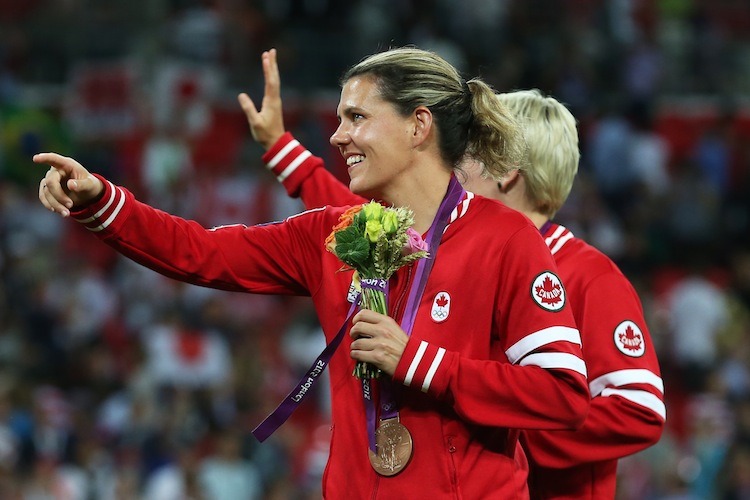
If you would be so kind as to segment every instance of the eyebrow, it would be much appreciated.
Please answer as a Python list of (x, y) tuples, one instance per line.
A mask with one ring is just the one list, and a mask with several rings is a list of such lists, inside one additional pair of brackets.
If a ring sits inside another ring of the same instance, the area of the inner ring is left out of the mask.
[(352, 114), (353, 113), (361, 114), (364, 115), (364, 111), (363, 109), (357, 106), (348, 106), (344, 108), (342, 113), (337, 113), (337, 118), (340, 122), (341, 120), (341, 116), (347, 116)]

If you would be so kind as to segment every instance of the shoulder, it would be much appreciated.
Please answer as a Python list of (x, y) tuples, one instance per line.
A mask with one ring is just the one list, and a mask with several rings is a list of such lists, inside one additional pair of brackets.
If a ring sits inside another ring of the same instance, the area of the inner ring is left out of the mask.
[(621, 286), (631, 287), (630, 282), (614, 261), (600, 250), (582, 239), (574, 236), (572, 232), (563, 226), (554, 224), (545, 234), (544, 238), (554, 258), (563, 279), (573, 287), (576, 281), (586, 288), (596, 282), (607, 283), (611, 286), (618, 282)]
[[(499, 233), (509, 235), (518, 230), (526, 228), (531, 228), (536, 232), (536, 228), (530, 219), (522, 213), (505, 205), (501, 202), (478, 195), (471, 194), (472, 198), (469, 201), (469, 206), (465, 213), (473, 215), (468, 220), (473, 224), (485, 226), (490, 233), (494, 230)], [(503, 231), (496, 231), (499, 229)]]
[(291, 215), (282, 221), (277, 222), (282, 222), (296, 224), (314, 222), (326, 223), (329, 222), (334, 223), (352, 206), (335, 206), (325, 205), (325, 206), (309, 209), (299, 213)]

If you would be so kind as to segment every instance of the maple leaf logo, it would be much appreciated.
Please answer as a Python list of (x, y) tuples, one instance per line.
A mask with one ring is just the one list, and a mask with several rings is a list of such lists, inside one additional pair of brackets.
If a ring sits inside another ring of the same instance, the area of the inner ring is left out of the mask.
[(645, 352), (646, 347), (644, 334), (636, 323), (629, 320), (625, 320), (616, 327), (614, 333), (614, 342), (619, 351), (628, 356), (633, 357), (641, 357)]
[(542, 303), (554, 305), (562, 300), (562, 289), (559, 283), (554, 283), (548, 275), (543, 281), (541, 286), (535, 286), (535, 291), (538, 297), (541, 299)]
[(443, 308), (448, 304), (448, 301), (445, 296), (441, 294), (436, 300), (435, 302), (438, 307)]
[(625, 332), (619, 334), (619, 338), (621, 343), (624, 348), (630, 351), (636, 352), (640, 350), (642, 346), (642, 335), (634, 331), (631, 326), (627, 326)]
[(545, 271), (538, 275), (532, 283), (529, 291), (532, 297), (537, 304), (544, 309), (551, 311), (559, 311), (565, 306), (566, 296), (565, 290), (559, 278), (553, 273), (549, 271)]
[(450, 313), (451, 301), (451, 297), (449, 293), (445, 291), (441, 291), (436, 294), (433, 300), (431, 311), (431, 316), (434, 321), (439, 323), (445, 321)]

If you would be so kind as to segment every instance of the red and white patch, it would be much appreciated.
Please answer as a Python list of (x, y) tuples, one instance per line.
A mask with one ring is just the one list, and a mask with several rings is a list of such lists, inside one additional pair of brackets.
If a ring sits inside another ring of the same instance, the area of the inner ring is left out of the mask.
[(566, 293), (560, 280), (553, 272), (545, 271), (536, 277), (531, 287), (531, 295), (538, 305), (544, 309), (551, 311), (559, 311), (564, 307), (566, 300)]
[(633, 357), (639, 357), (643, 355), (645, 351), (645, 341), (641, 330), (634, 322), (627, 320), (619, 324), (614, 331), (614, 342), (618, 349), (624, 354)]
[(446, 320), (449, 314), (450, 310), (451, 298), (448, 292), (442, 291), (437, 294), (433, 300), (431, 311), (431, 317), (436, 322), (442, 322)]

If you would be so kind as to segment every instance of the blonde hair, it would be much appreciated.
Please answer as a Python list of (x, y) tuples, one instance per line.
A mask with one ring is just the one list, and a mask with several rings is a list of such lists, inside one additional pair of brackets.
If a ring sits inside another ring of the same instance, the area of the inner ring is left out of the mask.
[(345, 72), (341, 80), (342, 85), (356, 76), (371, 75), (376, 79), (381, 98), (392, 104), (405, 117), (421, 105), (430, 109), (438, 132), (438, 142), (442, 157), (456, 170), (467, 155), (476, 159), (486, 166), (486, 175), (498, 179), (511, 170), (518, 167), (523, 156), (523, 137), (518, 123), (511, 112), (496, 98), (493, 89), (478, 78), (466, 81), (452, 65), (433, 52), (411, 47), (401, 47), (368, 56)]
[(523, 173), (527, 189), (527, 195), (537, 210), (551, 218), (556, 214), (569, 195), (577, 172), (580, 155), (576, 122), (575, 118), (565, 106), (554, 98), (546, 96), (536, 89), (497, 94), (497, 98), (512, 112), (521, 124), (527, 148), (523, 169)]

